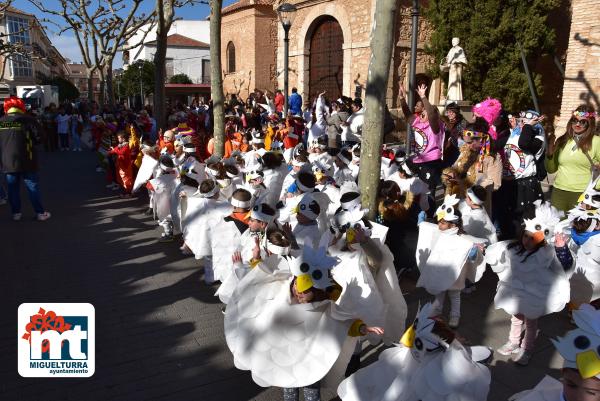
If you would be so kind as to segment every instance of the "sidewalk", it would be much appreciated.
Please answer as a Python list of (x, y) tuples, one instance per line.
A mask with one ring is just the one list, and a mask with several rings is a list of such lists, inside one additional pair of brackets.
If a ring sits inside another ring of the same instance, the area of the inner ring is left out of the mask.
[[(161, 233), (150, 218), (142, 214), (146, 207), (144, 199), (119, 199), (114, 192), (105, 189), (102, 175), (94, 172), (95, 158), (88, 152), (42, 154), (41, 186), (44, 203), (53, 216), (48, 222), (35, 222), (25, 195), (23, 222), (11, 222), (7, 206), (0, 207), (0, 236), (3, 277), (1, 289), (6, 318), (0, 323), (3, 363), (0, 368), (0, 400), (104, 400), (197, 400), (208, 401), (281, 400), (281, 390), (260, 388), (252, 382), (250, 374), (236, 369), (224, 338), (221, 305), (213, 294), (215, 289), (203, 285), (201, 268), (193, 258), (183, 258), (177, 248), (179, 243), (160, 244), (155, 241)], [(22, 379), (17, 372), (16, 310), (20, 303), (37, 301), (68, 302), (90, 302), (96, 307), (96, 374), (90, 379)], [(569, 329), (565, 313), (543, 318), (540, 323), (541, 335), (529, 368), (517, 367), (502, 357), (491, 364), (493, 381), (488, 400), (499, 401), (518, 391), (532, 387), (547, 373), (558, 376), (561, 362), (548, 339)], [(473, 344), (485, 344), (496, 348), (506, 340), (510, 319), (504, 312), (492, 310), (495, 279), (488, 271), (474, 294), (463, 296), (463, 316), (459, 334)], [(418, 303), (431, 299), (420, 289), (414, 290), (414, 278), (407, 278), (401, 283), (409, 306), (409, 318), (414, 316)], [(375, 352), (366, 354), (366, 362), (374, 360)], [(322, 400), (330, 400), (335, 394), (325, 393)]]

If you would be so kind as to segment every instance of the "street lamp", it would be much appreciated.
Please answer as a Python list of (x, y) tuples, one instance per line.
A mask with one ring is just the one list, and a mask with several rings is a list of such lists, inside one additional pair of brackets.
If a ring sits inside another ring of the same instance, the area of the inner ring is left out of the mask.
[(295, 18), (297, 9), (295, 5), (287, 3), (283, 3), (276, 9), (285, 34), (284, 39), (284, 114), (283, 114), (286, 119), (288, 112), (289, 79), (289, 31)]
[[(411, 12), (412, 22), (411, 52), (409, 76), (408, 106), (412, 113), (414, 109), (415, 101), (416, 73), (417, 42), (418, 34), (419, 4), (418, 0), (413, 0), (413, 7)], [(409, 122), (407, 120), (407, 122), (406, 155), (410, 154), (412, 138), (412, 128)]]

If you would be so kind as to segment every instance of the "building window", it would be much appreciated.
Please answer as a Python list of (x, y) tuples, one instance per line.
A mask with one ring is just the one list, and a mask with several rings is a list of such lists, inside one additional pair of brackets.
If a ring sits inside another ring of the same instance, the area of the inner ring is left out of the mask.
[(210, 83), (211, 81), (211, 67), (210, 60), (202, 60), (202, 83)]
[(234, 42), (229, 42), (227, 46), (227, 59), (228, 73), (232, 73), (236, 71), (236, 60), (235, 47), (233, 43)]
[[(6, 20), (7, 22), (7, 30), (10, 43), (18, 43), (29, 44), (30, 42), (29, 29), (29, 23), (27, 19), (13, 16), (7, 16)], [(15, 77), (29, 77), (33, 76), (33, 72), (32, 63), (30, 57), (25, 55), (16, 54), (10, 57), (11, 60), (10, 64), (12, 75)]]

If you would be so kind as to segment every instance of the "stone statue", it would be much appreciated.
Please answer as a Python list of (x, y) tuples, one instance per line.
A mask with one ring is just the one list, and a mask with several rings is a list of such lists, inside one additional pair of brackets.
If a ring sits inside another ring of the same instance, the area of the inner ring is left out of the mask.
[(463, 100), (462, 87), (462, 71), (464, 66), (467, 65), (467, 60), (463, 49), (459, 45), (459, 38), (452, 38), (452, 43), (453, 47), (449, 51), (445, 59), (439, 67), (444, 71), (448, 71), (449, 75), (447, 95), (447, 102), (454, 101), (459, 101)]

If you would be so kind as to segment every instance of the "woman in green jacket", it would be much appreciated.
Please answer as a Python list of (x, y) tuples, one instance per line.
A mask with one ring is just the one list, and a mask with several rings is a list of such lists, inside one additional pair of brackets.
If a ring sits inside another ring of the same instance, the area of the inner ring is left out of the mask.
[(568, 123), (566, 133), (555, 140), (553, 137), (549, 138), (546, 156), (546, 168), (549, 173), (557, 173), (552, 191), (551, 200), (552, 205), (558, 209), (566, 212), (576, 206), (579, 197), (591, 179), (592, 169), (600, 167), (600, 137), (595, 132), (597, 114), (592, 106), (580, 105), (573, 113)]

